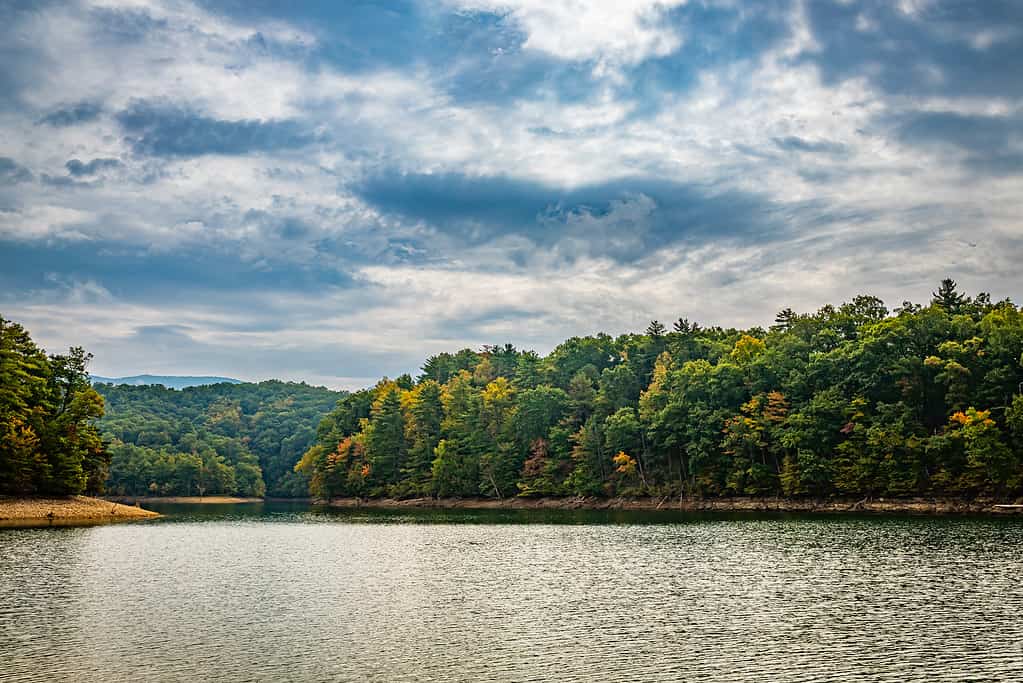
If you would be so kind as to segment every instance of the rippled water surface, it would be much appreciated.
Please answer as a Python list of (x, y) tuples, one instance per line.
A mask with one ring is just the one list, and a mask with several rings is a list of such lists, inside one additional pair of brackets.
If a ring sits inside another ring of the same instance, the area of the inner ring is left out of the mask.
[(813, 680), (940, 681), (1023, 681), (1023, 521), (983, 519), (744, 517), (612, 513), (408, 512), (325, 511), (288, 505), (162, 507), (167, 517), (159, 521), (66, 529), (0, 529), (0, 681), (148, 681), (209, 680), (384, 681), (679, 681)]

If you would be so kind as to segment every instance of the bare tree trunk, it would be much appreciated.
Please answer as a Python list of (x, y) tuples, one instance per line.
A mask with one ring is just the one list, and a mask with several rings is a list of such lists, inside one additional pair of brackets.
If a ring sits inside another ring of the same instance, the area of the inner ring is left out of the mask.
[(686, 491), (686, 482), (683, 450), (680, 446), (678, 454), (679, 456), (679, 467), (680, 489), (680, 508), (682, 502), (684, 499)]
[(488, 476), (496, 494), (498, 499), (503, 499), (502, 495), (496, 481), (493, 476), (493, 472), (488, 472)]
[(645, 475), (644, 460), (644, 456), (647, 451), (645, 436), (644, 432), (641, 428), (640, 432), (641, 442), (641, 453), (638, 454), (638, 460), (640, 477), (643, 484), (644, 488), (649, 488)]

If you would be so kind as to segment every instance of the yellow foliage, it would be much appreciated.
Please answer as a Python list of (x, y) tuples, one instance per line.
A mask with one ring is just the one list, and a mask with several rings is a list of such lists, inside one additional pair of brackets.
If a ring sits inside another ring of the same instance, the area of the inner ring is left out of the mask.
[(655, 384), (659, 387), (663, 385), (668, 373), (673, 368), (673, 361), (670, 354), (665, 350), (656, 359), (653, 371), (651, 385)]
[(739, 364), (745, 364), (751, 361), (762, 353), (766, 348), (764, 341), (744, 333), (736, 343), (730, 354), (730, 358), (735, 362)]
[(503, 377), (498, 377), (484, 387), (482, 394), (482, 398), (485, 404), (489, 406), (496, 405), (503, 405), (508, 402), (510, 402), (514, 395), (514, 389), (509, 380)]
[(613, 457), (613, 463), (616, 467), (616, 472), (620, 473), (627, 476), (634, 474), (636, 472), (637, 464), (636, 460), (621, 450), (618, 454)]
[(402, 390), (394, 380), (381, 380), (374, 389), (375, 393), (375, 399), (372, 405), (372, 410), (379, 410), (383, 402), (391, 392), (397, 392), (399, 399), (404, 398), (404, 394), (409, 393)]
[(964, 427), (978, 424), (987, 427), (992, 427), (996, 425), (995, 421), (990, 418), (990, 410), (978, 410), (971, 408), (965, 412), (961, 411), (955, 412), (949, 419), (950, 423), (957, 424)]
[(484, 386), (490, 383), (496, 379), (496, 371), (489, 356), (484, 356), (475, 367), (473, 374), (473, 379), (477, 385)]

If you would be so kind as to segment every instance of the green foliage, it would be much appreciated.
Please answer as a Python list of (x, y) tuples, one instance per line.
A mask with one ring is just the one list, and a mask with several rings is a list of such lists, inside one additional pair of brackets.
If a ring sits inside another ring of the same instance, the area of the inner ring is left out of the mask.
[(383, 388), (371, 411), (371, 418), (365, 422), (362, 430), (366, 453), (370, 465), (373, 482), (380, 485), (397, 484), (406, 453), (405, 428), (401, 407), (400, 388), (397, 384)]
[(101, 492), (109, 463), (109, 455), (94, 424), (104, 413), (104, 401), (89, 384), (87, 366), (91, 356), (78, 347), (71, 348), (67, 354), (48, 356), (34, 344), (28, 332), (21, 326), (0, 317), (0, 492), (19, 495), (64, 495)]
[(572, 337), (545, 357), (504, 344), (432, 356), (415, 382), (408, 374), (350, 394), (284, 382), (194, 387), (177, 392), (160, 386), (88, 386), (87, 356), (80, 348), (49, 357), (34, 345), (25, 329), (0, 318), (0, 490), (13, 494), (97, 491), (105, 482), (114, 493), (290, 495), (341, 496), (681, 495), (893, 496), (940, 495), (1013, 497), (1023, 492), (1023, 312), (1009, 301), (993, 303), (987, 294), (969, 298), (946, 279), (926, 307), (906, 302), (891, 314), (881, 301), (867, 295), (808, 314), (782, 310), (770, 330), (702, 327), (681, 317), (671, 331), (654, 320), (643, 335)]
[(1011, 405), (1006, 412), (1006, 419), (1007, 425), (1011, 432), (1013, 445), (1017, 453), (1023, 453), (1023, 395), (1018, 395), (1014, 397)]
[(157, 385), (95, 385), (106, 401), (107, 415), (98, 423), (104, 437), (109, 440), (112, 463), (107, 487), (110, 492), (127, 495), (190, 495), (227, 494), (292, 497), (308, 495), (310, 484), (307, 476), (295, 470), (296, 464), (318, 437), (313, 425), (341, 400), (350, 400), (349, 395), (303, 384), (270, 381), (255, 383), (205, 385), (176, 390)]
[[(347, 398), (320, 425), (318, 442), (307, 454), (312, 481), (335, 482), (314, 490), (315, 495), (356, 495), (345, 477), (329, 478), (333, 466), (324, 457), (347, 439), (376, 443), (381, 402), (388, 401), (390, 452), (375, 457), (402, 461), (398, 479), (374, 473), (381, 495), (684, 495), (889, 496), (940, 495), (1013, 497), (1022, 494), (1023, 426), (1023, 312), (1007, 300), (995, 303), (984, 293), (970, 299), (946, 279), (928, 307), (906, 302), (892, 312), (878, 298), (866, 295), (810, 313), (781, 310), (770, 330), (704, 327), (680, 317), (671, 330), (654, 320), (642, 335), (572, 337), (543, 358), (507, 345), (431, 357), (418, 384), (408, 388), (385, 383)], [(404, 427), (404, 447), (396, 435), (395, 390)], [(345, 459), (346, 468), (365, 467)]]
[(950, 417), (950, 429), (954, 437), (961, 441), (966, 458), (966, 467), (962, 476), (965, 488), (986, 493), (998, 493), (1005, 489), (1014, 490), (1019, 488), (1021, 475), (1021, 458), (1019, 452), (1013, 452), (1004, 441), (1000, 430), (988, 411), (980, 411), (971, 407), (965, 412), (957, 412)]

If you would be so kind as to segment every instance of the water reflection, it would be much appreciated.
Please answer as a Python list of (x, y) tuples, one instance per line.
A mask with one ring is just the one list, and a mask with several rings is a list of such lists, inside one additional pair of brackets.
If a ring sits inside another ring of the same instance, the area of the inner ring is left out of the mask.
[(329, 510), (276, 504), (236, 506), (174, 506), (161, 521), (103, 527), (0, 531), (0, 678), (7, 680), (372, 680), (387, 681), (516, 680), (1023, 680), (1023, 586), (1020, 581), (1023, 524), (1016, 520), (658, 515), (647, 513), (548, 511)]

